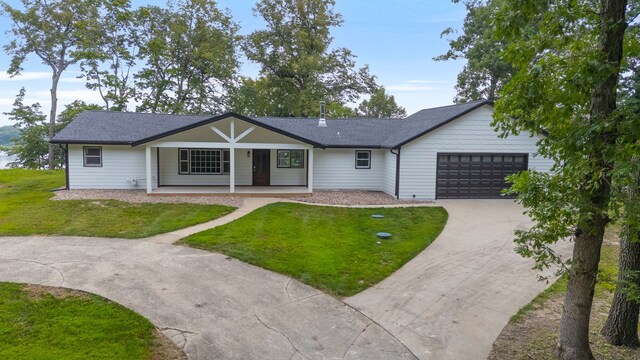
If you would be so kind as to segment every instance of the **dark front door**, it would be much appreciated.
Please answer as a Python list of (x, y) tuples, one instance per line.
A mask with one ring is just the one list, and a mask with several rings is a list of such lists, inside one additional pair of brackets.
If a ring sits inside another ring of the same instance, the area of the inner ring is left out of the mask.
[(270, 149), (253, 149), (253, 186), (270, 186)]

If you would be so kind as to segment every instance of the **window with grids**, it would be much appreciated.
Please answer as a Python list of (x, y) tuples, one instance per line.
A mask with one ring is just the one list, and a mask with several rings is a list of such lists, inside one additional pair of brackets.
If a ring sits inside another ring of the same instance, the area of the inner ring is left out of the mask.
[(83, 165), (86, 167), (102, 167), (102, 147), (83, 147)]
[(305, 154), (304, 150), (278, 150), (277, 155), (277, 168), (304, 168), (304, 158)]
[(179, 174), (219, 174), (228, 173), (230, 169), (230, 155), (229, 150), (213, 149), (179, 149)]
[(358, 169), (370, 169), (371, 167), (371, 151), (367, 150), (356, 150), (355, 154), (356, 156), (355, 163), (356, 161), (355, 168)]

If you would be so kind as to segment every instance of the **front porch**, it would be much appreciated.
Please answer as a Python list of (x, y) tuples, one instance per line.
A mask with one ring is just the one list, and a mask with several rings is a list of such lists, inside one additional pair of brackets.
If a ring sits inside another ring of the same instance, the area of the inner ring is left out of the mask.
[(267, 197), (290, 197), (311, 196), (311, 194), (306, 186), (236, 186), (233, 194), (228, 186), (162, 186), (153, 190), (149, 195), (156, 196), (214, 196)]
[(275, 196), (297, 196), (313, 193), (313, 157), (314, 145), (236, 118), (231, 117), (145, 143), (146, 189), (148, 195), (200, 195)]

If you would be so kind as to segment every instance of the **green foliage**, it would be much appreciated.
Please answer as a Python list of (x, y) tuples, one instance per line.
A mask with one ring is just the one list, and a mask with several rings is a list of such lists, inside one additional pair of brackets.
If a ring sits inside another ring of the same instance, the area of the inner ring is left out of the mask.
[(359, 116), (375, 118), (402, 118), (406, 117), (406, 110), (402, 107), (397, 105), (394, 96), (387, 94), (385, 88), (381, 86), (377, 89), (373, 90), (369, 99), (363, 101), (358, 107), (358, 114)]
[[(463, 33), (455, 38), (448, 39), (450, 48), (445, 54), (435, 57), (434, 60), (439, 61), (466, 59), (466, 63), (457, 78), (455, 102), (462, 103), (482, 99), (495, 100), (499, 92), (513, 74), (514, 70), (510, 63), (501, 56), (507, 42), (494, 36), (494, 18), (496, 14), (498, 0), (465, 0), (464, 3), (468, 11), (462, 28)], [(443, 31), (441, 36), (448, 36), (456, 33), (451, 27)]]
[(9, 359), (150, 359), (154, 342), (154, 327), (148, 320), (128, 309), (95, 295), (66, 291), (64, 295), (56, 296), (49, 294), (32, 294), (20, 284), (0, 283), (0, 358)]
[[(70, 66), (92, 56), (92, 46), (102, 35), (96, 19), (100, 19), (99, 10), (102, 5), (102, 0), (21, 0), (24, 10), (17, 9), (0, 0), (0, 14), (9, 16), (12, 22), (11, 29), (7, 32), (12, 35), (10, 41), (4, 47), (5, 52), (12, 57), (8, 71), (9, 75), (17, 75), (23, 70), (22, 65), (29, 54), (35, 54), (43, 63), (51, 69), (52, 78), (51, 89), (51, 107), (49, 115), (49, 123), (48, 134), (51, 138), (56, 131), (57, 99), (58, 83), (62, 74)], [(48, 144), (48, 167), (53, 169), (56, 164), (55, 146)]]
[[(21, 167), (29, 169), (46, 169), (49, 163), (48, 159), (49, 155), (48, 138), (49, 140), (49, 127), (46, 122), (46, 116), (40, 111), (41, 107), (39, 103), (28, 105), (24, 105), (25, 89), (22, 87), (15, 100), (12, 111), (4, 114), (8, 116), (10, 120), (15, 122), (14, 126), (19, 132), (19, 136), (11, 140), (12, 146), (6, 150), (9, 155), (16, 155), (17, 161), (8, 164), (9, 167)], [(101, 110), (102, 107), (92, 104), (87, 104), (82, 101), (76, 101), (66, 106), (66, 109), (60, 113), (55, 129), (55, 133), (61, 131), (76, 115), (85, 110)], [(55, 158), (53, 163), (57, 166), (62, 166), (65, 161), (65, 155), (64, 150), (60, 147), (56, 147), (54, 153)]]
[[(305, 283), (336, 295), (347, 296), (357, 293), (375, 284), (391, 274), (419, 253), (439, 235), (447, 220), (447, 213), (443, 208), (422, 207), (367, 209), (324, 207), (286, 203), (278, 203), (263, 207), (231, 223), (187, 237), (180, 242), (195, 247), (219, 252), (262, 267), (291, 276)], [(392, 232), (391, 240), (379, 240), (375, 234), (380, 231)], [(375, 219), (370, 216), (375, 213), (384, 214), (384, 219)]]
[[(518, 232), (518, 241), (522, 255), (533, 256), (541, 267), (556, 259), (550, 255), (547, 246), (598, 217), (606, 218), (618, 203), (600, 199), (594, 204), (594, 194), (602, 190), (606, 199), (611, 193), (603, 189), (610, 184), (614, 163), (621, 165), (626, 156), (620, 156), (621, 147), (627, 146), (617, 130), (636, 120), (605, 111), (595, 116), (592, 96), (602, 83), (618, 75), (620, 69), (608, 64), (599, 45), (601, 22), (599, 14), (592, 9), (597, 6), (591, 1), (563, 1), (548, 8), (548, 3), (531, 0), (502, 0), (496, 15), (496, 35), (509, 44), (503, 55), (517, 70), (510, 81), (504, 86), (495, 108), (494, 123), (503, 136), (522, 133), (545, 134), (538, 143), (540, 154), (556, 161), (553, 173), (545, 176), (534, 174), (512, 177), (521, 202), (527, 207), (527, 212), (537, 223), (529, 230)], [(536, 32), (527, 31), (531, 28), (538, 28)]]
[(375, 86), (374, 77), (370, 74), (367, 66), (356, 68), (355, 57), (347, 48), (331, 48), (331, 28), (342, 25), (341, 15), (333, 11), (334, 0), (261, 0), (256, 5), (253, 12), (267, 23), (266, 29), (255, 31), (248, 35), (243, 45), (247, 58), (260, 66), (260, 77), (256, 80), (245, 79), (240, 83), (240, 88), (233, 93), (231, 106), (233, 110), (251, 115), (314, 117), (319, 115), (319, 102), (324, 100), (329, 104), (345, 105), (356, 101), (360, 95), (368, 93)]
[(107, 237), (136, 238), (146, 237), (175, 230), (205, 222), (227, 214), (232, 211), (231, 207), (179, 204), (132, 204), (110, 200), (80, 200), (58, 201), (51, 200), (51, 190), (63, 186), (65, 174), (60, 171), (45, 171), (15, 169), (0, 171), (0, 236), (23, 235), (61, 235)]
[(46, 116), (41, 112), (39, 103), (28, 105), (24, 105), (25, 89), (22, 87), (14, 102), (12, 111), (5, 113), (11, 121), (15, 122), (15, 128), (19, 129), (19, 136), (11, 140), (12, 145), (7, 151), (8, 155), (16, 155), (16, 161), (8, 164), (9, 167), (22, 167), (32, 169), (45, 169), (48, 164), (48, 127), (46, 123)]
[(229, 13), (219, 10), (214, 0), (184, 0), (168, 4), (168, 8), (153, 6), (141, 7), (136, 14), (137, 37), (140, 49), (138, 57), (145, 60), (144, 67), (134, 76), (137, 90), (136, 99), (140, 102), (137, 111), (159, 113), (219, 113), (227, 104), (226, 94), (234, 82), (239, 64), (236, 44), (239, 40), (238, 26), (232, 19)]
[(130, 8), (130, 2), (126, 0), (106, 1), (101, 16), (96, 19), (103, 35), (91, 45), (92, 53), (80, 63), (86, 83), (87, 88), (98, 91), (103, 100), (107, 110), (120, 111), (126, 111), (128, 102), (135, 96), (134, 77), (134, 69), (139, 50), (139, 35), (136, 26), (135, 14)]
[(7, 147), (11, 145), (11, 141), (12, 139), (16, 139), (20, 134), (20, 130), (13, 126), (0, 126), (0, 147)]

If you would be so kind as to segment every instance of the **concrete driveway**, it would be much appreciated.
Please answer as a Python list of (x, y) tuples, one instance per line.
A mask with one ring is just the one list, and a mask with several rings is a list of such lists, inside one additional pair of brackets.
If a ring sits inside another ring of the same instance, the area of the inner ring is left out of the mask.
[[(520, 207), (509, 200), (461, 200), (437, 202), (449, 211), (449, 220), (443, 232), (433, 244), (402, 268), (379, 284), (343, 302), (294, 280), (218, 254), (152, 241), (67, 237), (0, 237), (0, 280), (75, 288), (101, 295), (131, 308), (149, 319), (184, 350), (191, 359), (413, 359), (485, 359), (494, 341), (510, 317), (545, 287), (531, 270), (532, 262), (514, 253), (513, 230), (529, 224)], [(559, 250), (568, 251), (569, 245), (563, 245)]]
[[(537, 281), (537, 272), (531, 270), (533, 260), (524, 259), (514, 252), (513, 231), (531, 224), (528, 218), (522, 215), (523, 209), (511, 200), (449, 200), (436, 203), (446, 208), (449, 214), (448, 223), (439, 237), (424, 251), (398, 271), (377, 285), (344, 301), (374, 320), (401, 341), (420, 359), (483, 359), (487, 357), (495, 340), (512, 315), (544, 289), (547, 284)], [(570, 254), (570, 243), (563, 243), (557, 249), (564, 254)]]
[(386, 331), (362, 314), (338, 300), (287, 277), (264, 270), (221, 255), (184, 247), (137, 240), (127, 240), (71, 237), (0, 237), (0, 280), (74, 288), (98, 294), (132, 309), (149, 319), (177, 344), (182, 346), (190, 359), (409, 359), (415, 358), (405, 347)]

